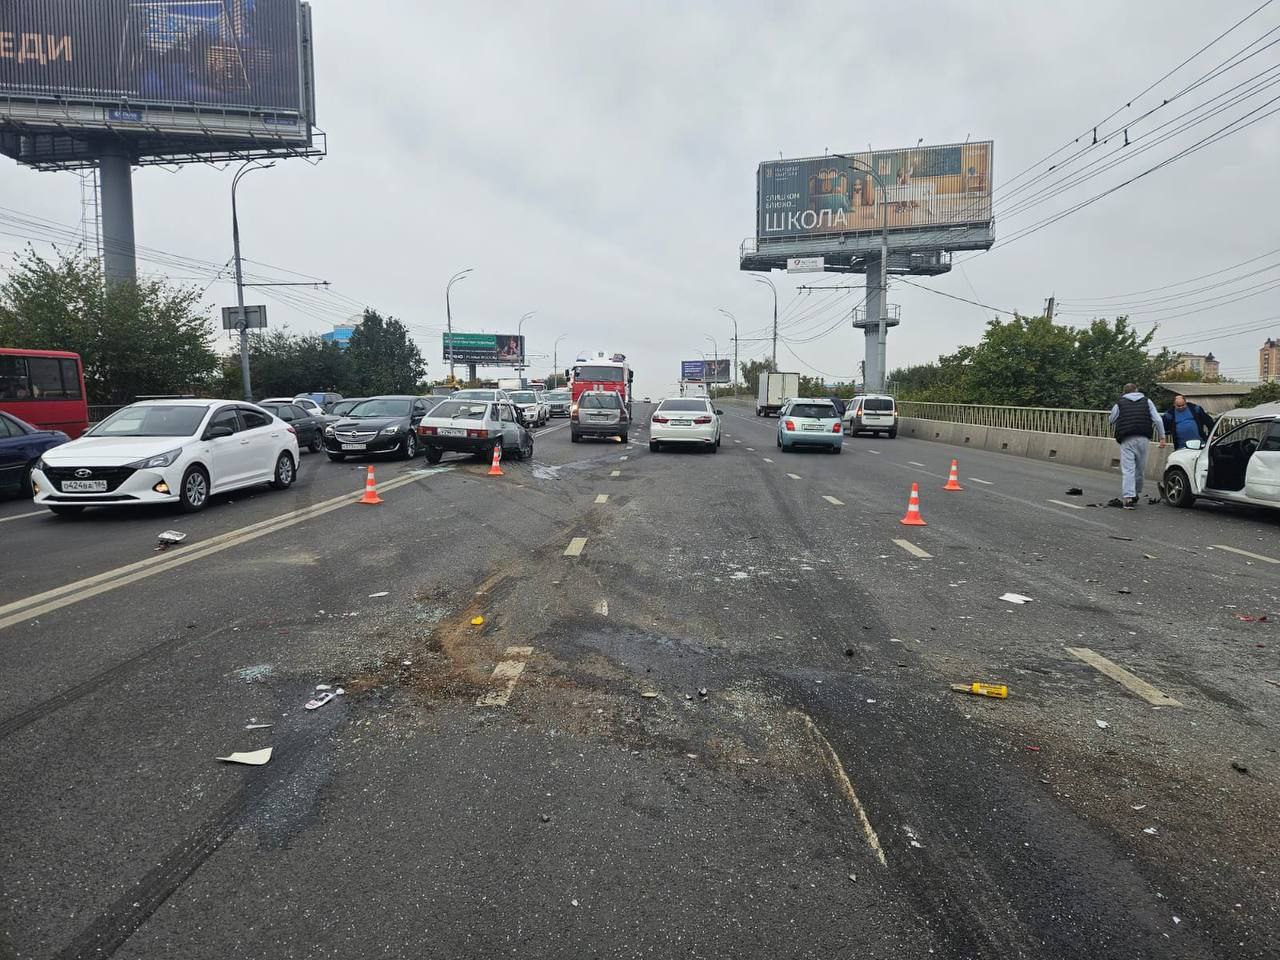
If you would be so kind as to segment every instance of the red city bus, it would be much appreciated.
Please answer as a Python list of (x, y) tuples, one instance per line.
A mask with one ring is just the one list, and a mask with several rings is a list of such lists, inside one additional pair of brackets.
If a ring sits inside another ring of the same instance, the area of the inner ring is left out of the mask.
[(81, 358), (76, 353), (47, 350), (30, 350), (0, 347), (0, 408), (41, 429), (60, 430), (75, 440), (88, 426), (88, 411)]

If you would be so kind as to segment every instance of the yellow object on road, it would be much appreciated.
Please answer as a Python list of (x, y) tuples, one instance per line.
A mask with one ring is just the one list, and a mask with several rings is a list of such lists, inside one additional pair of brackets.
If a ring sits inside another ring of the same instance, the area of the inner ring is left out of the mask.
[(1006, 685), (975, 682), (969, 684), (954, 684), (950, 686), (953, 691), (1004, 699), (1008, 697), (1008, 689)]
[(480, 626), (484, 624), (484, 616), (476, 616), (472, 618), (471, 623), (474, 626)]

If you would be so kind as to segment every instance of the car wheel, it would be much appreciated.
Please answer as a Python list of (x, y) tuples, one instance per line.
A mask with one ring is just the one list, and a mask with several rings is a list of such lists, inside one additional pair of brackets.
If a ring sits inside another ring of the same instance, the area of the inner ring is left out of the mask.
[(425, 449), (425, 456), (428, 463), (433, 464), (441, 463), (443, 452), (442, 448), (429, 445)]
[(710, 453), (714, 455), (718, 453), (719, 449), (719, 443), (713, 443), (710, 447)]
[(208, 501), (209, 495), (209, 478), (206, 472), (200, 466), (192, 466), (187, 468), (182, 478), (179, 493), (179, 504), (182, 511), (189, 513), (196, 512), (204, 508)]
[(889, 439), (895, 439), (897, 435), (897, 430), (896, 428), (889, 431), (887, 435)]
[(83, 512), (86, 507), (81, 506), (63, 505), (51, 505), (48, 508), (55, 516), (65, 517), (76, 516)]
[(29, 498), (33, 496), (32, 483), (32, 471), (34, 464), (28, 464), (23, 470), (20, 477), (19, 496)]
[(411, 460), (415, 458), (418, 453), (416, 435), (411, 431), (406, 433), (401, 443), (398, 454), (400, 459), (407, 460)]
[(346, 460), (345, 455), (341, 453), (327, 452), (328, 459), (333, 462), (342, 462)]
[(660, 442), (651, 440), (649, 442), (649, 449), (651, 453), (655, 453), (659, 452), (660, 448)]
[(782, 443), (781, 436), (777, 435), (775, 438), (776, 445), (780, 450), (782, 447)]
[(323, 441), (321, 437), (317, 435), (309, 445), (308, 448), (310, 452), (314, 454), (321, 452), (324, 448)]
[(1192, 506), (1196, 498), (1192, 491), (1191, 485), (1188, 475), (1180, 467), (1172, 467), (1165, 472), (1164, 479), (1164, 495), (1171, 506), (1184, 508)]
[(287, 453), (281, 453), (277, 460), (273, 479), (270, 485), (277, 490), (284, 490), (293, 484), (296, 479), (296, 466), (291, 456)]
[(529, 434), (528, 443), (526, 448), (521, 455), (521, 459), (526, 460), (530, 460), (533, 458), (534, 444), (534, 439), (532, 434)]
[(842, 445), (837, 445), (831, 448), (833, 454), (838, 455), (842, 453)]

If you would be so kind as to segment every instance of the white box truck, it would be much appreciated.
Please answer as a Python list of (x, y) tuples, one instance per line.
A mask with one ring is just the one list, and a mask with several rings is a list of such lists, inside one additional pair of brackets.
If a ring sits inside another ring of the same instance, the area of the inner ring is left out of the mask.
[(756, 407), (756, 417), (777, 416), (784, 400), (797, 397), (799, 392), (799, 373), (790, 373), (772, 372), (760, 374)]

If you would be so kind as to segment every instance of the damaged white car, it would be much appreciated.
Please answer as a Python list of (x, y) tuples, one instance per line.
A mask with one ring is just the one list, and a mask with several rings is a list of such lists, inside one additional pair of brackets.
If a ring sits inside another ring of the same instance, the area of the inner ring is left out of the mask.
[(1169, 456), (1163, 477), (1162, 490), (1166, 500), (1175, 507), (1191, 507), (1198, 498), (1216, 501), (1280, 509), (1280, 403), (1268, 403), (1255, 407), (1235, 410), (1222, 414), (1205, 444), (1194, 441)]

